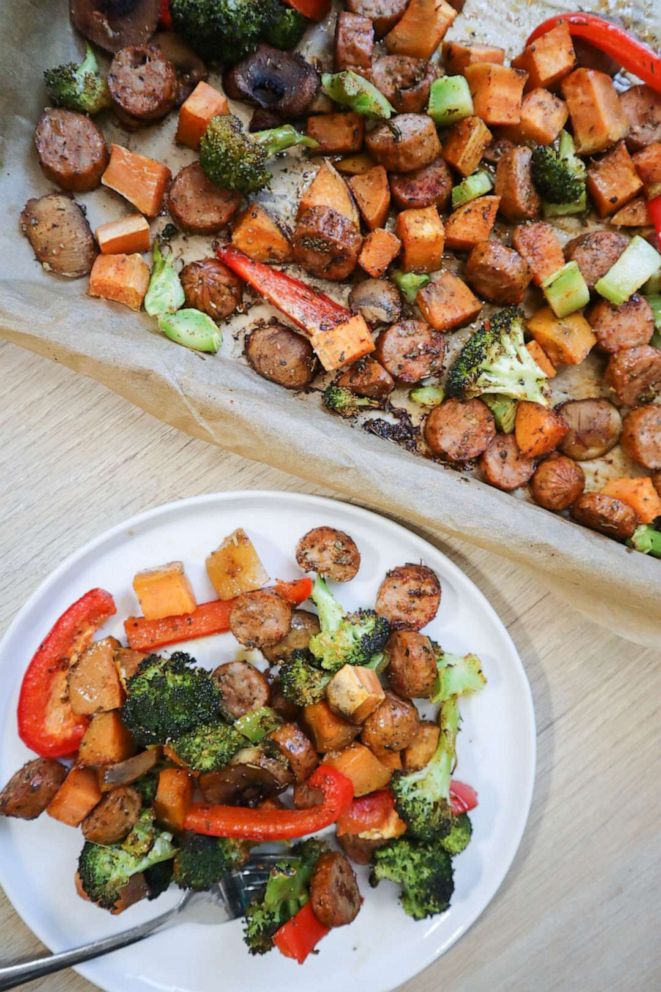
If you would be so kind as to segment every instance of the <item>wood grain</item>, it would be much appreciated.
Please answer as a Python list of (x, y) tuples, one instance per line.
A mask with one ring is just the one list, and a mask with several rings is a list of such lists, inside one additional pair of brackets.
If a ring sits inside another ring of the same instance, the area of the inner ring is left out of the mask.
[[(484, 591), (507, 625), (524, 660), (534, 696), (538, 723), (538, 776), (529, 825), (516, 861), (497, 897), (474, 927), (442, 960), (402, 988), (407, 992), (558, 992), (646, 992), (661, 987), (661, 950), (658, 939), (659, 840), (661, 760), (658, 737), (661, 672), (658, 653), (626, 642), (591, 623), (550, 595), (529, 573), (493, 555), (455, 541), (435, 541)], [(246, 488), (267, 488), (334, 495), (287, 475), (231, 455), (170, 429), (92, 382), (8, 345), (0, 345), (0, 371), (4, 393), (0, 462), (0, 633), (38, 583), (72, 550), (125, 517), (165, 501), (201, 493)], [(37, 953), (42, 949), (0, 892), (0, 962)], [(94, 987), (70, 971), (32, 985), (38, 992), (88, 992)]]

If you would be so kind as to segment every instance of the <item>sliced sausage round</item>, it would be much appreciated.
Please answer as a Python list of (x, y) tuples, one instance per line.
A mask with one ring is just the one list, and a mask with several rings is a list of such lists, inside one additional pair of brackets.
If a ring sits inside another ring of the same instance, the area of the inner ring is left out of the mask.
[(297, 723), (290, 722), (283, 724), (269, 735), (269, 740), (272, 741), (288, 762), (293, 773), (296, 783), (304, 782), (312, 773), (319, 762), (319, 757), (310, 739), (306, 736)]
[(385, 700), (367, 717), (363, 724), (361, 734), (361, 740), (368, 747), (374, 746), (383, 748), (389, 751), (400, 751), (409, 745), (416, 735), (419, 724), (418, 712), (415, 706), (410, 702), (401, 698), (392, 692), (386, 692)]
[(124, 839), (134, 827), (142, 811), (142, 797), (135, 788), (128, 786), (115, 789), (105, 795), (94, 809), (85, 819), (82, 824), (82, 833), (87, 842), (103, 845), (114, 844)]
[(243, 297), (243, 283), (232, 271), (216, 258), (208, 257), (188, 263), (181, 271), (180, 278), (185, 296), (186, 306), (203, 312), (217, 321), (224, 319), (232, 314), (241, 305)]
[(229, 620), (230, 630), (238, 641), (244, 646), (260, 648), (276, 644), (285, 637), (291, 627), (292, 606), (274, 590), (264, 589), (242, 594), (237, 598), (231, 611)]
[(168, 194), (168, 209), (177, 226), (185, 232), (196, 234), (214, 234), (225, 228), (241, 205), (242, 199), (238, 193), (223, 190), (208, 179), (197, 161), (180, 170), (173, 181)]
[(146, 124), (160, 120), (175, 106), (178, 93), (178, 81), (175, 67), (158, 47), (146, 45), (126, 47), (117, 52), (112, 60), (107, 77), (108, 85), (114, 105), (121, 113), (137, 124)]
[(573, 519), (585, 526), (611, 537), (622, 540), (629, 538), (637, 526), (637, 516), (633, 509), (618, 499), (596, 492), (589, 492), (580, 496), (572, 506), (570, 512)]
[(12, 817), (29, 820), (37, 818), (46, 808), (55, 796), (67, 775), (67, 767), (52, 759), (36, 758), (27, 763), (15, 773), (0, 793), (0, 816)]
[(565, 245), (564, 252), (566, 261), (576, 261), (589, 289), (593, 290), (597, 281), (604, 276), (617, 260), (629, 244), (629, 238), (625, 235), (614, 231), (598, 230), (589, 232), (571, 240)]
[(70, 15), (74, 27), (85, 37), (101, 48), (109, 52), (114, 52), (129, 44), (141, 44), (147, 42), (154, 32), (158, 24), (162, 8), (160, 0), (69, 0)]
[(293, 804), (296, 809), (306, 809), (321, 805), (324, 800), (324, 795), (321, 789), (310, 786), (306, 781), (295, 785), (292, 796), (292, 800)]
[(21, 214), (20, 220), (22, 232), (28, 239), (37, 259), (45, 270), (67, 278), (79, 278), (89, 273), (97, 254), (97, 247), (88, 222), (82, 208), (66, 194), (54, 193), (28, 200)]
[(442, 369), (445, 350), (444, 334), (435, 330), (423, 321), (417, 320), (405, 320), (395, 324), (381, 332), (376, 342), (375, 357), (393, 378), (403, 382), (414, 383)]
[(492, 440), (480, 459), (480, 467), (488, 483), (504, 491), (512, 491), (526, 484), (532, 476), (535, 470), (535, 461), (531, 458), (525, 456), (520, 450), (513, 434), (498, 434)]
[(434, 455), (455, 462), (466, 462), (481, 456), (497, 433), (492, 413), (482, 401), (475, 399), (464, 401), (452, 398), (446, 400), (428, 414), (424, 427), (424, 436), (428, 446)]
[(431, 640), (417, 631), (409, 630), (396, 630), (390, 636), (385, 648), (385, 653), (388, 660), (387, 674), (393, 690), (400, 696), (411, 699), (429, 697), (432, 692), (437, 673), (436, 655)]
[(625, 140), (630, 150), (638, 151), (654, 143), (661, 142), (661, 95), (648, 86), (644, 85), (637, 85), (620, 94), (619, 102), (621, 109), (629, 123), (629, 131)]
[(343, 926), (351, 923), (359, 912), (362, 901), (355, 874), (347, 858), (338, 852), (327, 852), (319, 858), (310, 882), (310, 903), (315, 916), (322, 924), (330, 928)]
[(579, 497), (583, 492), (585, 485), (585, 474), (578, 463), (565, 455), (555, 455), (541, 462), (536, 470), (530, 483), (530, 489), (532, 497), (537, 504), (549, 510), (558, 512), (568, 509)]
[(373, 22), (376, 36), (380, 38), (390, 31), (403, 15), (408, 5), (409, 0), (346, 0), (346, 9), (354, 13), (363, 15)]
[(622, 427), (622, 419), (616, 407), (606, 399), (600, 398), (572, 400), (561, 405), (558, 411), (569, 427), (569, 431), (560, 444), (560, 451), (578, 461), (588, 460), (600, 457), (612, 449), (618, 442)]
[(335, 582), (348, 582), (356, 576), (360, 567), (361, 557), (359, 549), (352, 538), (344, 532), (328, 526), (321, 526), (308, 531), (299, 541), (295, 551), (297, 564), (305, 572), (314, 571)]
[(372, 82), (388, 100), (398, 113), (421, 113), (426, 109), (431, 86), (437, 76), (437, 70), (434, 64), (424, 59), (403, 55), (387, 55), (377, 60), (372, 66)]
[(349, 277), (356, 267), (362, 243), (362, 238), (358, 226), (338, 211), (326, 206), (315, 206), (304, 211), (299, 219), (293, 235), (292, 243), (294, 260), (315, 277), (336, 281), (341, 281)]
[(370, 278), (357, 283), (352, 289), (349, 296), (349, 304), (352, 312), (361, 314), (369, 325), (395, 323), (400, 318), (402, 307), (400, 295), (394, 284), (386, 279)]
[[(290, 658), (293, 652), (297, 650), (304, 650), (308, 647), (310, 638), (320, 631), (320, 624), (317, 616), (305, 610), (297, 609), (292, 612), (291, 628), (284, 638), (273, 646), (262, 648), (262, 652), (267, 660), (272, 664), (276, 664)], [(295, 715), (295, 711), (287, 710), (288, 716)], [(273, 698), (270, 705), (274, 706)], [(277, 694), (277, 689), (272, 694)]]
[(654, 318), (652, 310), (646, 299), (638, 294), (635, 294), (623, 304), (616, 306), (605, 300), (600, 300), (593, 306), (588, 314), (588, 319), (601, 349), (612, 354), (623, 349), (648, 344), (654, 332)]
[(388, 571), (379, 588), (376, 601), (376, 612), (387, 619), (394, 629), (406, 628), (418, 631), (432, 621), (438, 612), (441, 596), (441, 586), (437, 574), (430, 568), (420, 564), (408, 563)]
[(533, 183), (531, 170), (532, 150), (525, 145), (517, 145), (503, 152), (497, 163), (494, 194), (501, 196), (499, 210), (503, 217), (512, 223), (535, 219), (540, 214), (542, 202)]
[(353, 862), (360, 865), (367, 865), (371, 863), (373, 857), (374, 851), (388, 843), (388, 838), (376, 838), (362, 837), (356, 834), (337, 834), (337, 841), (346, 856)]
[(268, 705), (270, 693), (270, 688), (265, 676), (247, 661), (233, 661), (219, 666), (212, 672), (212, 679), (220, 691), (221, 699), (221, 709), (227, 719), (235, 720), (256, 709)]
[(256, 372), (264, 378), (288, 389), (301, 390), (309, 386), (316, 372), (316, 360), (313, 348), (308, 339), (279, 323), (272, 323), (253, 329), (245, 338), (245, 354), (249, 363)]
[(465, 271), (466, 279), (477, 293), (492, 302), (504, 305), (516, 304), (521, 302), (532, 276), (530, 269), (525, 261), (516, 251), (492, 240), (481, 242), (474, 246), (468, 257)]
[(400, 114), (388, 121), (377, 125), (375, 129), (368, 133), (365, 140), (367, 150), (378, 163), (382, 165), (390, 172), (406, 173), (422, 168), (441, 156), (441, 145), (435, 125), (430, 116), (418, 114)]
[(628, 407), (647, 402), (656, 396), (661, 389), (661, 351), (649, 345), (643, 345), (622, 350), (611, 356), (605, 374), (605, 382), (612, 388), (620, 402)]
[(661, 404), (648, 404), (630, 411), (624, 418), (621, 439), (621, 446), (629, 456), (645, 468), (656, 470), (661, 468)]
[(391, 174), (390, 179), (390, 187), (394, 204), (400, 209), (420, 209), (435, 205), (440, 209), (444, 208), (447, 204), (451, 194), (453, 182), (451, 174), (448, 167), (443, 159), (439, 158), (422, 168), (403, 174)]
[(337, 19), (335, 37), (335, 71), (353, 70), (357, 72), (365, 72), (370, 70), (374, 45), (374, 30), (371, 21), (363, 16), (346, 11), (341, 11)]
[(357, 395), (377, 399), (382, 399), (389, 395), (395, 388), (395, 381), (388, 371), (375, 359), (370, 356), (366, 356), (351, 365), (338, 377), (337, 384), (342, 387), (347, 388)]
[(46, 109), (40, 117), (35, 130), (34, 139), (40, 165), (47, 178), (63, 189), (72, 192), (83, 192), (92, 190), (98, 187), (108, 162), (108, 153), (103, 134), (93, 120), (85, 115), (65, 109)]

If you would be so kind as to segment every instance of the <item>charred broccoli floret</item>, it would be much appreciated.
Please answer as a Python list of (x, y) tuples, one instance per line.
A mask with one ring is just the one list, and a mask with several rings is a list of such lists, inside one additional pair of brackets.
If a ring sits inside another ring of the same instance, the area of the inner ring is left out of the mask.
[(361, 410), (381, 407), (380, 400), (357, 395), (347, 388), (333, 384), (330, 384), (325, 390), (322, 396), (322, 402), (327, 409), (346, 418), (351, 418), (358, 414)]
[(545, 201), (551, 204), (576, 204), (585, 198), (586, 186), (586, 168), (581, 159), (576, 156), (574, 142), (569, 134), (563, 130), (560, 136), (559, 145), (557, 150), (551, 146), (538, 146), (533, 149), (531, 164), (533, 183)]
[(311, 596), (318, 610), (321, 630), (309, 642), (310, 651), (324, 669), (335, 673), (346, 664), (365, 665), (376, 655), (382, 652), (390, 633), (390, 627), (387, 620), (372, 610), (359, 610), (348, 614), (339, 602), (335, 599), (323, 578), (317, 575)]
[(110, 106), (111, 102), (110, 94), (106, 80), (100, 74), (97, 60), (91, 46), (87, 43), (85, 56), (80, 66), (70, 62), (44, 71), (45, 84), (50, 98), (55, 104), (77, 112), (94, 115)]
[(290, 7), (285, 6), (278, 0), (271, 0), (264, 5), (265, 24), (262, 33), (262, 39), (276, 48), (283, 50), (290, 50), (296, 47), (306, 30), (308, 22), (299, 12)]
[(167, 860), (156, 864), (145, 870), (144, 875), (148, 891), (147, 898), (150, 902), (157, 898), (168, 889), (173, 880), (173, 860)]
[(194, 660), (186, 653), (176, 652), (169, 658), (153, 654), (145, 658), (127, 684), (127, 698), (122, 709), (122, 720), (140, 745), (164, 743), (191, 730), (200, 724), (209, 723), (218, 717), (220, 705), (220, 694), (209, 673), (201, 668), (195, 667)]
[(170, 7), (174, 29), (185, 38), (194, 49), (207, 61), (233, 63), (252, 53), (258, 44), (266, 23), (269, 5), (253, 0), (171, 0)]
[(472, 824), (470, 819), (466, 813), (455, 816), (449, 833), (442, 837), (439, 841), (441, 845), (451, 856), (455, 856), (461, 853), (469, 845), (472, 835)]
[(486, 683), (486, 679), (482, 671), (481, 662), (477, 655), (471, 653), (463, 656), (441, 651), (436, 656), (437, 668), (437, 675), (431, 697), (431, 703), (441, 703), (453, 696), (466, 695), (480, 690)]
[(185, 834), (174, 859), (174, 868), (173, 879), (180, 888), (202, 891), (217, 883), (228, 873), (242, 867), (250, 856), (250, 847), (246, 842), (228, 838), (220, 838), (194, 834)]
[(278, 676), (280, 689), (284, 697), (290, 702), (300, 706), (312, 705), (322, 699), (331, 677), (328, 673), (319, 669), (314, 658), (308, 651), (300, 650), (295, 650), (290, 657), (281, 665)]
[(192, 770), (203, 773), (218, 771), (227, 765), (238, 751), (246, 745), (246, 738), (231, 726), (218, 719), (213, 722), (197, 726), (192, 730), (178, 737), (171, 739), (170, 746), (180, 760)]
[(516, 399), (527, 400), (548, 406), (548, 400), (545, 389), (546, 378), (531, 356), (524, 343), (524, 315), (518, 307), (509, 307), (496, 314), (471, 336), (451, 366), (446, 383), (446, 391), (449, 396), (467, 399), (479, 396), (483, 393), (497, 393)]
[(375, 887), (381, 880), (388, 880), (401, 885), (401, 902), (406, 914), (418, 920), (444, 912), (449, 906), (454, 889), (453, 868), (451, 858), (440, 840), (424, 843), (404, 837), (392, 841), (374, 851), (374, 862), (370, 875), (370, 884)]

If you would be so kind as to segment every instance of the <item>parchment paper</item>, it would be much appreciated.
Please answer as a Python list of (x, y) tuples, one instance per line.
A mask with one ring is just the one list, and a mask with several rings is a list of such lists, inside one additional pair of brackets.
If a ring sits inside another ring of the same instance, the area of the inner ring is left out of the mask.
[[(68, 281), (43, 272), (19, 231), (18, 218), (26, 199), (53, 190), (38, 168), (32, 145), (33, 128), (46, 99), (41, 80), (42, 68), (75, 58), (81, 49), (70, 28), (65, 0), (51, 3), (24, 0), (19, 4), (0, 4), (0, 123), (1, 157), (0, 194), (5, 219), (0, 230), (0, 333), (7, 339), (91, 377), (162, 420), (194, 436), (332, 488), (340, 493), (437, 533), (456, 536), (534, 568), (561, 597), (615, 631), (643, 643), (661, 643), (661, 564), (524, 501), (493, 489), (476, 480), (356, 430), (319, 408), (318, 398), (294, 396), (257, 376), (241, 359), (241, 327), (270, 312), (261, 306), (226, 327), (223, 349), (217, 356), (203, 356), (178, 347), (157, 334), (151, 321), (120, 306), (87, 298), (85, 280)], [(520, 47), (531, 26), (564, 4), (510, 4), (500, 0), (468, 0), (464, 15), (458, 19), (448, 37), (482, 39), (511, 48)], [(194, 158), (193, 153), (175, 149), (172, 139), (174, 122), (130, 136), (103, 121), (107, 138), (152, 155), (176, 169)], [(115, 194), (101, 190), (76, 198), (85, 205), (92, 228), (131, 211)], [(292, 186), (311, 165), (289, 165), (266, 198), (285, 221), (294, 201)], [(177, 251), (186, 259), (210, 253), (210, 238), (177, 239)], [(653, 0), (630, 11), (648, 33), (660, 16)], [(159, 230), (169, 218), (163, 216), (154, 223)], [(347, 290), (334, 287), (338, 299)]]

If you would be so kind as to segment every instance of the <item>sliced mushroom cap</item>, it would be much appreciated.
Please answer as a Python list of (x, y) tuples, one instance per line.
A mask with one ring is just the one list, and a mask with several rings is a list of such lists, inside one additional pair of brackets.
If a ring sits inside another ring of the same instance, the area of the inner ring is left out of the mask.
[(284, 118), (295, 118), (305, 114), (320, 88), (320, 76), (316, 69), (299, 54), (281, 51), (268, 45), (260, 45), (256, 52), (224, 73), (225, 91), (230, 98), (246, 101), (251, 104), (278, 114)]
[(38, 260), (46, 270), (68, 278), (78, 278), (89, 273), (97, 253), (97, 247), (83, 210), (71, 197), (59, 192), (31, 199), (27, 202), (20, 216), (21, 230), (29, 241)]
[(207, 67), (203, 60), (175, 33), (171, 31), (158, 31), (152, 40), (152, 44), (159, 48), (170, 62), (174, 65), (177, 76), (177, 90), (176, 105), (180, 106), (187, 98), (200, 81), (205, 81), (208, 77)]
[(269, 757), (260, 748), (246, 748), (238, 753), (230, 764), (220, 771), (204, 774), (199, 777), (199, 787), (206, 802), (214, 804), (234, 803), (252, 806), (287, 789), (294, 781), (294, 776), (285, 760)]
[(70, 0), (70, 15), (73, 25), (80, 33), (99, 47), (110, 52), (116, 52), (127, 46), (145, 44), (155, 32), (159, 20), (161, 4), (160, 0)]
[(354, 286), (349, 297), (349, 304), (352, 312), (361, 314), (368, 324), (389, 324), (396, 323), (400, 318), (402, 309), (401, 300), (398, 290), (390, 281), (383, 279), (367, 279)]

